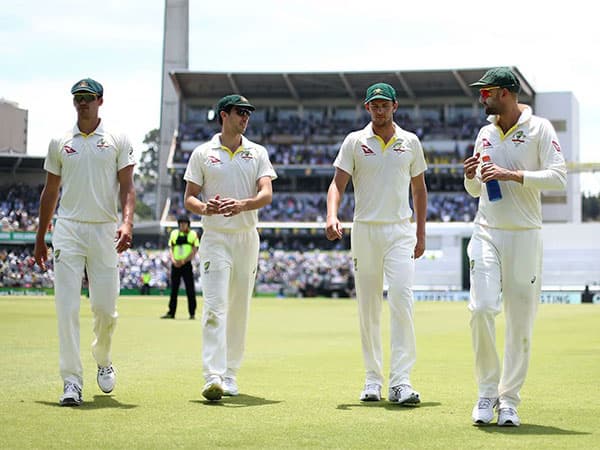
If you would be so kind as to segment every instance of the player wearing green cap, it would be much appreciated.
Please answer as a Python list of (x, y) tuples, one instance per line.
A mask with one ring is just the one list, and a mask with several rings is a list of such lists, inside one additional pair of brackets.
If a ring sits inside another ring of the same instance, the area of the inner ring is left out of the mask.
[(236, 376), (241, 364), (244, 351), (249, 305), (255, 283), (259, 246), (259, 237), (256, 227), (258, 223), (258, 210), (272, 201), (272, 181), (276, 176), (265, 148), (247, 139), (244, 135), (250, 116), (255, 108), (244, 96), (232, 94), (219, 99), (216, 110), (221, 129), (211, 140), (197, 147), (191, 155), (184, 176), (187, 183), (184, 197), (185, 207), (191, 212), (202, 215), (203, 234), (199, 245), (201, 278), (204, 301), (202, 317), (203, 335), (203, 369), (205, 384), (201, 394), (210, 401), (218, 400), (224, 395), (238, 395), (238, 388)]
[[(394, 88), (386, 83), (375, 83), (367, 89), (364, 104), (372, 119), (364, 129), (350, 133), (345, 139), (334, 162), (335, 174), (328, 191), (326, 235), (329, 240), (341, 239), (343, 230), (337, 215), (342, 196), (351, 177), (354, 187), (355, 207), (351, 241), (361, 333), (362, 348), (366, 372), (365, 386), (360, 396), (360, 401), (380, 401), (383, 382), (381, 331), (380, 326), (384, 276), (389, 285), (388, 297), (391, 319), (391, 349), (388, 400), (400, 404), (413, 405), (420, 402), (420, 395), (412, 387), (410, 374), (416, 359), (416, 345), (413, 320), (413, 302), (414, 260), (422, 255), (425, 249), (425, 227), (427, 203), (427, 193), (424, 174), (426, 166), (422, 147), (416, 135), (400, 128), (392, 119), (398, 105)], [(409, 204), (409, 187), (412, 194), (416, 223), (416, 232), (410, 221), (413, 214)]]
[[(76, 406), (82, 403), (83, 371), (80, 355), (79, 326), (80, 292), (85, 269), (89, 280), (90, 303), (94, 317), (94, 339), (91, 350), (98, 366), (97, 381), (101, 390), (107, 394), (113, 390), (116, 379), (111, 357), (112, 336), (117, 322), (116, 302), (119, 292), (118, 254), (131, 246), (135, 201), (133, 178), (134, 158), (132, 145), (126, 135), (110, 132), (98, 115), (103, 99), (103, 86), (89, 77), (76, 82), (71, 89), (73, 104), (77, 112), (77, 122), (71, 131), (50, 142), (44, 166), (47, 173), (46, 182), (40, 198), (39, 224), (34, 251), (37, 264), (45, 271), (48, 252), (45, 237), (60, 196), (60, 203), (52, 238), (54, 254), (55, 292), (59, 337), (60, 374), (63, 380), (63, 393), (59, 403), (64, 406)], [(117, 205), (120, 200), (122, 218), (119, 220)]]
[[(498, 426), (520, 426), (520, 419), (516, 411), (521, 399), (519, 393), (525, 380), (529, 363), (533, 325), (541, 290), (542, 258), (542, 211), (540, 190), (564, 190), (566, 185), (566, 166), (555, 131), (548, 120), (533, 115), (530, 107), (518, 103), (520, 82), (516, 74), (508, 67), (498, 67), (488, 71), (470, 86), (479, 88), (480, 100), (491, 123), (481, 128), (475, 142), (474, 154), (464, 161), (464, 184), (468, 194), (479, 198), (478, 211), (474, 220), (474, 231), (468, 247), (470, 266), (470, 295), (471, 327), (479, 398), (472, 410), (472, 421), (477, 425), (490, 423), (494, 417), (494, 408), (498, 409)], [(504, 362), (501, 366), (496, 346), (495, 319), (503, 305), (506, 316)], [(502, 199), (489, 199), (486, 184), (491, 180), (499, 180)], [(484, 156), (489, 157), (490, 162), (482, 162)]]

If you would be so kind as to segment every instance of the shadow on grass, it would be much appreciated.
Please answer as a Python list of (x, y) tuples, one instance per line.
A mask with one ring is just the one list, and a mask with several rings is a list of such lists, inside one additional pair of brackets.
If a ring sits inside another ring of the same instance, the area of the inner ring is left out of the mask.
[(36, 403), (48, 406), (63, 408), (71, 408), (79, 410), (92, 410), (108, 408), (121, 409), (130, 409), (137, 408), (139, 405), (128, 404), (122, 403), (117, 400), (111, 395), (95, 395), (92, 402), (83, 400), (85, 401), (80, 406), (74, 407), (69, 407), (61, 406), (58, 402), (36, 401)]
[(271, 405), (281, 403), (281, 401), (269, 400), (264, 398), (243, 394), (238, 395), (240, 396), (230, 397), (225, 396), (219, 401), (197, 400), (190, 400), (190, 402), (211, 406), (222, 407), (247, 407)]
[(500, 427), (495, 424), (490, 424), (486, 425), (473, 427), (489, 434), (499, 434), (534, 435), (589, 435), (593, 433), (571, 430), (567, 430), (556, 427), (531, 424), (522, 424), (518, 427)]
[(403, 411), (424, 408), (428, 408), (440, 406), (442, 404), (439, 402), (422, 402), (417, 405), (399, 405), (395, 403), (391, 403), (387, 401), (374, 401), (370, 402), (363, 402), (348, 404), (342, 404), (338, 405), (336, 409), (341, 410), (351, 410), (355, 408), (382, 408), (388, 410), (399, 410)]

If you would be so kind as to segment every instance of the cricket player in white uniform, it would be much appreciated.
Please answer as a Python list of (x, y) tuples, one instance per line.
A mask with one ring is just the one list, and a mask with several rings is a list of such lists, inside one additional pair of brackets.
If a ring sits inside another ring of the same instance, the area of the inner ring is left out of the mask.
[(259, 237), (256, 227), (258, 223), (258, 209), (272, 202), (272, 180), (276, 178), (276, 174), (269, 160), (267, 150), (243, 136), (254, 108), (244, 96), (233, 94), (219, 100), (216, 111), (222, 130), (209, 141), (197, 147), (190, 158), (184, 176), (187, 183), (184, 198), (185, 207), (191, 212), (204, 216), (202, 220), (203, 233), (200, 242), (201, 278), (204, 301), (202, 318), (203, 332), (203, 371), (205, 382), (202, 395), (210, 401), (220, 400), (223, 395), (238, 396), (237, 374), (244, 354), (249, 305), (255, 282), (259, 248)]
[[(498, 409), (498, 426), (520, 426), (517, 410), (520, 400), (519, 392), (525, 380), (530, 357), (533, 326), (541, 291), (542, 257), (541, 229), (542, 225), (541, 190), (564, 190), (566, 185), (566, 166), (555, 131), (548, 120), (535, 116), (528, 106), (518, 104), (519, 80), (508, 67), (490, 69), (481, 79), (470, 85), (480, 88), (480, 100), (491, 123), (482, 128), (477, 137), (473, 155), (464, 161), (465, 187), (469, 194), (479, 198), (479, 208), (475, 218), (473, 235), (468, 246), (468, 254), (470, 261), (470, 295), (471, 327), (479, 398), (472, 411), (473, 422), (478, 425), (490, 423), (494, 417), (494, 408)], [(502, 302), (506, 316), (504, 362), (501, 368), (495, 340), (495, 317), (500, 312)], [(490, 180), (499, 180), (502, 196), (501, 200), (489, 201), (485, 182)], [(489, 155), (492, 162), (480, 163), (483, 155)]]
[[(37, 264), (45, 271), (48, 254), (45, 236), (54, 214), (60, 196), (60, 203), (52, 238), (55, 278), (54, 286), (59, 338), (60, 373), (63, 380), (63, 393), (59, 403), (64, 406), (76, 406), (82, 403), (83, 372), (80, 354), (80, 332), (79, 317), (82, 281), (85, 269), (89, 282), (89, 296), (94, 319), (94, 339), (91, 351), (98, 367), (97, 382), (102, 392), (109, 393), (114, 389), (116, 379), (111, 356), (111, 342), (117, 319), (116, 302), (119, 291), (118, 254), (131, 246), (135, 199), (133, 176), (134, 161), (132, 145), (126, 136), (109, 132), (98, 115), (99, 108), (103, 103), (103, 87), (98, 81), (88, 78), (79, 81), (72, 87), (73, 103), (77, 112), (77, 123), (70, 132), (50, 142), (44, 166), (47, 176), (40, 200), (39, 222), (34, 253)], [(119, 199), (122, 211), (120, 221), (116, 207)]]
[[(360, 397), (360, 401), (380, 401), (383, 382), (381, 330), (380, 324), (384, 274), (389, 285), (388, 296), (391, 320), (391, 356), (388, 401), (411, 406), (420, 402), (420, 395), (411, 387), (410, 374), (416, 359), (416, 345), (413, 318), (413, 302), (414, 260), (422, 255), (425, 249), (425, 231), (427, 196), (424, 174), (426, 165), (422, 148), (417, 136), (400, 128), (392, 119), (398, 105), (394, 88), (387, 83), (376, 83), (367, 89), (364, 105), (372, 120), (364, 129), (350, 133), (345, 139), (334, 162), (335, 174), (328, 191), (326, 237), (330, 240), (341, 239), (343, 230), (337, 215), (342, 196), (351, 177), (354, 185), (355, 207), (351, 240), (363, 354), (366, 371), (365, 385)], [(410, 221), (413, 214), (409, 204), (409, 186), (412, 194), (416, 220), (416, 232)]]

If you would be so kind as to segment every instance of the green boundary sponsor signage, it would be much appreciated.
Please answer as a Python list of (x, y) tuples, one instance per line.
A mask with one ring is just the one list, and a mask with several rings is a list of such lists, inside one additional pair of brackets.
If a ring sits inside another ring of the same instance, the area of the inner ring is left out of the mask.
[[(36, 232), (14, 231), (0, 231), (0, 243), (7, 244), (33, 243), (35, 243)], [(52, 234), (47, 232), (45, 239), (49, 243), (51, 240)]]

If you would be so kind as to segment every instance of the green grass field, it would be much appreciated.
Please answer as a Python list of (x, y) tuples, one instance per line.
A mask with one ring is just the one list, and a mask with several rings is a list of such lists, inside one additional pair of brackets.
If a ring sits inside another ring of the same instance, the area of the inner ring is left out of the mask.
[[(84, 404), (78, 408), (60, 408), (57, 403), (63, 387), (58, 374), (57, 338), (53, 299), (46, 297), (0, 297), (0, 357), (2, 368), (0, 447), (4, 449), (39, 448), (324, 448), (431, 448), (450, 449), (483, 448), (581, 449), (600, 448), (600, 307), (592, 305), (541, 305), (536, 325), (531, 366), (519, 411), (523, 424), (520, 428), (472, 427), (470, 415), (476, 396), (468, 322), (469, 314), (464, 303), (417, 302), (415, 315), (418, 344), (418, 361), (412, 376), (415, 388), (421, 392), (422, 404), (413, 408), (401, 407), (385, 402), (362, 404), (358, 401), (363, 375), (355, 301), (349, 300), (254, 299), (251, 312), (246, 357), (238, 379), (242, 395), (209, 405), (201, 396), (201, 321), (187, 321), (186, 300), (179, 298), (180, 319), (172, 321), (157, 318), (166, 310), (167, 297), (122, 297), (119, 306), (120, 316), (114, 342), (113, 359), (118, 372), (117, 388), (111, 395), (103, 395), (95, 383), (95, 365), (91, 355), (92, 323), (87, 299), (82, 305), (82, 356), (85, 371)], [(384, 336), (386, 360), (388, 353), (387, 305), (384, 309)], [(503, 314), (498, 321), (499, 340), (503, 338)]]

